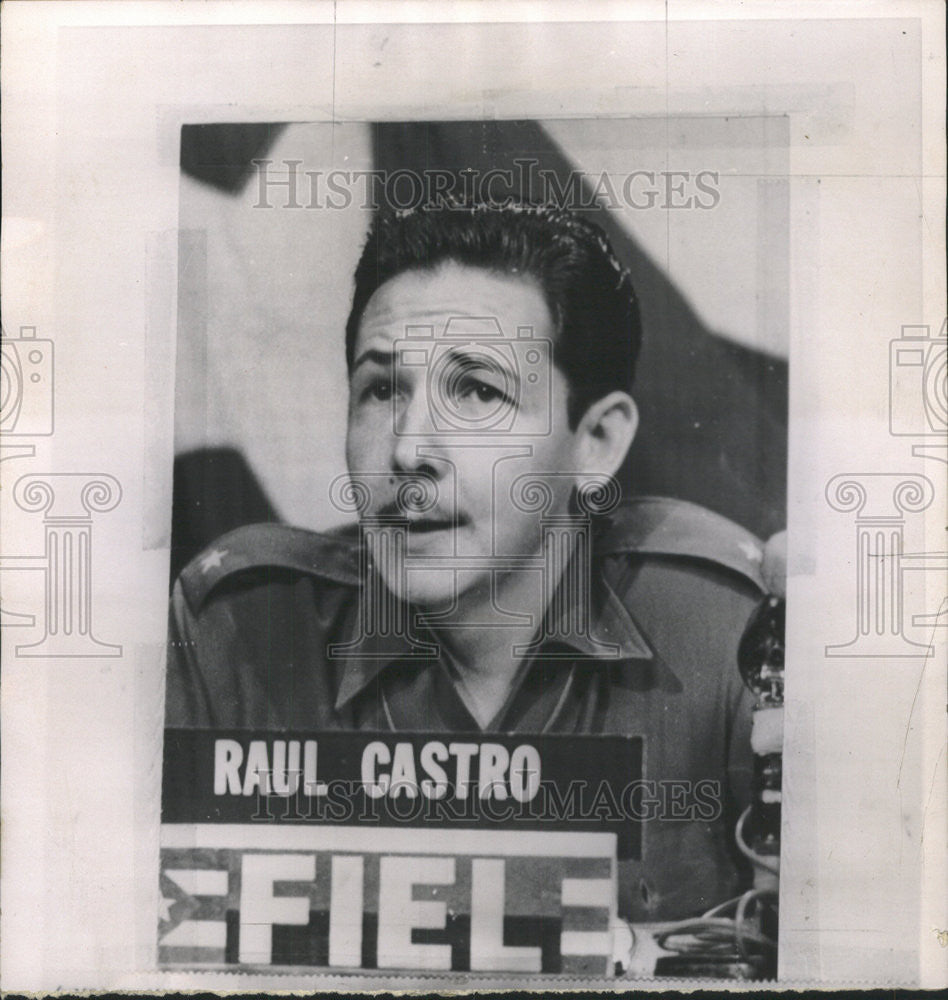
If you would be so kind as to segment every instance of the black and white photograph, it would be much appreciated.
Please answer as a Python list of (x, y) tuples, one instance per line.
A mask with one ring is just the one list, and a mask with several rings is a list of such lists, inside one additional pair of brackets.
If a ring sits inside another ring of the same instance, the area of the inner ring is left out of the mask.
[[(653, 964), (634, 973), (771, 978), (776, 970), (782, 730), (788, 208), (786, 176), (748, 173), (778, 161), (787, 141), (769, 121), (705, 119), (184, 126), (180, 271), (173, 560), (183, 565), (171, 598), (166, 719), (162, 957), (165, 962), (609, 976), (631, 972), (633, 951)], [(638, 213), (649, 237), (670, 212), (683, 245), (739, 227), (751, 237), (730, 255), (746, 278), (744, 342), (714, 332), (689, 303), (694, 294), (723, 309), (708, 268), (681, 262), (680, 289), (636, 238)], [(253, 880), (246, 869), (272, 837), (272, 848), (306, 848)], [(680, 169), (655, 169), (670, 125)], [(296, 899), (274, 897), (273, 882), (300, 878)], [(375, 831), (361, 855), (332, 847)], [(203, 897), (193, 880), (216, 880), (221, 894)], [(637, 171), (623, 172), (630, 149), (640, 150)], [(544, 831), (567, 853), (554, 861)], [(359, 734), (327, 746), (320, 734)], [(391, 853), (404, 826), (413, 827), (399, 853)]]
[[(472, 5), (71, 3), (41, 6), (17, 0), (5, 6), (5, 133), (2, 514), (4, 988), (407, 991), (939, 985), (945, 977), (945, 634), (944, 470), (948, 455), (944, 289), (943, 9), (903, 2), (864, 15), (847, 2), (808, 12), (765, 2), (754, 14), (736, 5)], [(31, 54), (55, 56), (30, 80)]]

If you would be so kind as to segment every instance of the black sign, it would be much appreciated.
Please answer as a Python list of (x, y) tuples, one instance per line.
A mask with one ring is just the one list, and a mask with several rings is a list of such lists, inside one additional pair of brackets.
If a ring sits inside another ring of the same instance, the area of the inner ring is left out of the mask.
[(616, 833), (619, 858), (641, 857), (641, 822), (649, 816), (648, 795), (642, 777), (643, 746), (641, 737), (537, 735), (457, 735), (389, 733), (288, 733), (170, 729), (165, 732), (163, 783), (163, 823), (320, 824), (410, 828), (503, 829)]

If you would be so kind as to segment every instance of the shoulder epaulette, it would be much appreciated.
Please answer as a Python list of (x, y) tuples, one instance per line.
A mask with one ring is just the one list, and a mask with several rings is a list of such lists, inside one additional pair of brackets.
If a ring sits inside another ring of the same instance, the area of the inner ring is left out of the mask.
[(189, 605), (195, 612), (207, 599), (213, 590), (226, 580), (245, 572), (267, 567), (294, 570), (346, 585), (357, 585), (359, 578), (359, 551), (357, 534), (349, 529), (320, 533), (278, 524), (264, 523), (240, 527), (222, 536), (191, 561), (180, 574), (179, 580)]
[(624, 503), (609, 519), (610, 523), (597, 541), (597, 550), (604, 555), (628, 553), (670, 557), (683, 557), (714, 563), (738, 573), (763, 590), (764, 584), (761, 574), (763, 546), (756, 536), (723, 516), (691, 502), (666, 497), (636, 497)]

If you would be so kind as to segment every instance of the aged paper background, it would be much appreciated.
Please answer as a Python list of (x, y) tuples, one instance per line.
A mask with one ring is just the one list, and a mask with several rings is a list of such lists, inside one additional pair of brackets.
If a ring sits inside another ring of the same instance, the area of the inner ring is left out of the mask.
[[(158, 809), (173, 421), (179, 193), (178, 143), (181, 123), (209, 121), (348, 121), (415, 118), (544, 118), (763, 112), (788, 115), (790, 126), (790, 567), (780, 977), (785, 983), (901, 985), (944, 982), (946, 913), (945, 714), (944, 524), (946, 464), (941, 439), (890, 420), (891, 342), (926, 324), (935, 336), (944, 320), (944, 9), (940, 3), (575, 4), (69, 3), (11, 2), (3, 6), (3, 280), (5, 333), (32, 327), (55, 345), (55, 424), (34, 434), (4, 440), (2, 596), (7, 619), (3, 639), (3, 983), (7, 989), (98, 988), (262, 988), (265, 979), (157, 974), (154, 970)], [(45, 587), (34, 558), (44, 551), (44, 500), (20, 478), (52, 474), (58, 514), (91, 511), (94, 654), (26, 655), (20, 647), (40, 639)], [(826, 652), (853, 639), (869, 593), (858, 574), (856, 535), (874, 515), (905, 534), (904, 610), (911, 639), (926, 631), (932, 656)], [(271, 985), (315, 988), (311, 977)]]

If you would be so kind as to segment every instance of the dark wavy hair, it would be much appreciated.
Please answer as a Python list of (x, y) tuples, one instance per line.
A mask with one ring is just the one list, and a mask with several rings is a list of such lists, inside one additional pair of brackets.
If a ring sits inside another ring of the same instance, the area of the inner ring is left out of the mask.
[(429, 271), (448, 261), (507, 275), (522, 275), (534, 279), (542, 290), (555, 323), (554, 362), (565, 375), (569, 386), (568, 417), (572, 429), (592, 402), (615, 390), (631, 391), (642, 334), (638, 304), (629, 273), (617, 259), (604, 232), (597, 225), (562, 208), (548, 205), (479, 203), (462, 205), (442, 201), (410, 210), (380, 212), (370, 230), (356, 271), (354, 296), (346, 328), (346, 363), (351, 368), (358, 329), (365, 308), (373, 293), (387, 281), (406, 271)]

